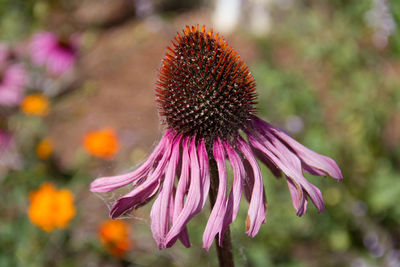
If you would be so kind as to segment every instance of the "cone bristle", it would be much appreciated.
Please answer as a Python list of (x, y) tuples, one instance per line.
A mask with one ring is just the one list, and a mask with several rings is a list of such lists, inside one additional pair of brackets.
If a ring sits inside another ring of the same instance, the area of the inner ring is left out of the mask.
[(168, 126), (183, 134), (188, 134), (212, 138), (216, 136), (224, 139), (237, 134), (239, 129), (247, 122), (254, 109), (256, 95), (254, 79), (246, 65), (235, 52), (218, 33), (214, 34), (211, 29), (206, 32), (205, 27), (196, 25), (191, 28), (187, 26), (182, 35), (178, 33), (168, 50), (161, 67), (156, 92), (156, 96), (161, 114)]

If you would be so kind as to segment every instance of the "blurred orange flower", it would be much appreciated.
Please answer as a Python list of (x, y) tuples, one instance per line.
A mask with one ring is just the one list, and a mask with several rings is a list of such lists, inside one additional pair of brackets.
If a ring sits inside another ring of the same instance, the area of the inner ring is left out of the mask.
[(36, 152), (37, 156), (41, 159), (48, 159), (51, 155), (53, 151), (53, 141), (51, 138), (47, 137), (48, 138), (44, 138), (36, 147)]
[(45, 116), (48, 114), (49, 110), (49, 102), (48, 97), (42, 94), (31, 94), (33, 95), (26, 96), (23, 101), (21, 106), (22, 110), (25, 114), (32, 115), (41, 116)]
[(129, 238), (129, 229), (127, 225), (124, 221), (120, 220), (107, 220), (100, 225), (99, 232), (99, 238), (100, 240), (110, 253), (117, 257), (121, 257), (131, 248), (132, 244)]
[(38, 190), (30, 193), (29, 197), (30, 201), (30, 205), (28, 209), (28, 215), (32, 223), (38, 226), (47, 232), (51, 232), (56, 228), (65, 228), (69, 222), (75, 215), (75, 209), (73, 201), (73, 194), (67, 189), (57, 190), (51, 183), (43, 183)]
[(105, 128), (100, 130), (91, 132), (86, 134), (84, 142), (84, 146), (88, 153), (95, 156), (105, 159), (112, 159), (117, 152), (118, 152), (120, 148), (120, 144), (117, 138), (115, 131), (111, 128)]

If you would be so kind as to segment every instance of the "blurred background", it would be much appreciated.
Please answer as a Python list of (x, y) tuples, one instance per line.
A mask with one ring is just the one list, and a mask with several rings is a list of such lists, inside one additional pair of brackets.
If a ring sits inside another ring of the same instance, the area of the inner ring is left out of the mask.
[(202, 249), (202, 235), (209, 212), (208, 206), (188, 224), (192, 245), (189, 250), (177, 243), (173, 248), (159, 251), (151, 235), (149, 217), (151, 205), (140, 208), (123, 220), (108, 221), (108, 208), (115, 195), (97, 196), (89, 192), (89, 184), (96, 177), (123, 173), (144, 160), (162, 135), (154, 94), (157, 71), (170, 40), (187, 25), (199, 24), (214, 28), (238, 51), (255, 76), (258, 95), (258, 113), (261, 117), (286, 130), (299, 141), (315, 151), (334, 158), (343, 171), (344, 179), (340, 184), (329, 178), (307, 177), (322, 190), (327, 209), (320, 215), (311, 204), (306, 214), (299, 218), (292, 206), (286, 183), (276, 179), (266, 168), (262, 168), (269, 210), (266, 223), (254, 239), (245, 235), (245, 221), (248, 204), (243, 201), (238, 217), (231, 227), (236, 266), (400, 266), (400, 2), (396, 0), (334, 0), (330, 1), (312, 0), (170, 0), (0, 0), (0, 266), (194, 266), (218, 266), (214, 244), (209, 253)]

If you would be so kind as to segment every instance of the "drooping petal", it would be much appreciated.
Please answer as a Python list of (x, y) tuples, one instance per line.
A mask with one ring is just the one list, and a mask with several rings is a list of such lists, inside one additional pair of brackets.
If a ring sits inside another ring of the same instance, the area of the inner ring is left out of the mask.
[(250, 144), (255, 148), (259, 150), (265, 154), (277, 166), (289, 177), (293, 179), (302, 186), (310, 197), (314, 204), (320, 212), (324, 209), (324, 206), (321, 193), (317, 188), (313, 186), (307, 181), (303, 175), (301, 165), (299, 158), (275, 137), (272, 134), (268, 135), (269, 139), (266, 138), (260, 134), (248, 132), (248, 136)]
[[(185, 137), (182, 142), (182, 155), (181, 172), (175, 196), (174, 206), (172, 220), (172, 226), (176, 221), (183, 208), (184, 198), (189, 186), (189, 182), (190, 174), (189, 176), (190, 166), (190, 161), (188, 147), (188, 143), (191, 137)], [(188, 235), (187, 227), (185, 225), (178, 237), (181, 241), (186, 247), (190, 247), (190, 243)]]
[(159, 158), (161, 158), (168, 145), (170, 145), (171, 141), (175, 135), (171, 130), (167, 130), (160, 142), (146, 161), (137, 169), (131, 172), (122, 175), (105, 177), (98, 178), (93, 181), (90, 186), (90, 190), (93, 192), (109, 192), (116, 189), (124, 186), (135, 181), (147, 176), (152, 168), (155, 162)]
[(263, 163), (268, 167), (275, 177), (280, 178), (281, 176), (281, 171), (270, 161), (268, 157), (266, 157), (263, 153), (256, 149), (255, 149), (252, 147), (253, 152), (259, 160)]
[(307, 204), (307, 200), (305, 194), (305, 193), (300, 185), (294, 180), (289, 177), (286, 176), (287, 182), (292, 199), (292, 201), (293, 205), (297, 212), (297, 216), (302, 216), (306, 211)]
[(324, 176), (328, 175), (335, 179), (341, 181), (343, 178), (341, 171), (337, 165), (335, 161), (328, 157), (319, 154), (307, 148), (288, 136), (284, 132), (280, 132), (276, 131), (276, 135), (291, 147), (296, 153), (301, 160), (302, 161), (303, 169), (310, 173), (314, 175)]
[(229, 195), (227, 205), (225, 216), (223, 223), (222, 233), (224, 233), (231, 223), (236, 219), (239, 208), (242, 190), (242, 180), (244, 177), (244, 167), (241, 160), (239, 156), (229, 143), (225, 141), (223, 144), (227, 154), (228, 158), (233, 170), (233, 181), (232, 188)]
[(153, 197), (158, 190), (160, 183), (161, 178), (165, 171), (165, 167), (169, 161), (170, 156), (172, 147), (171, 143), (169, 139), (167, 139), (167, 144), (164, 152), (160, 161), (155, 169), (147, 178), (143, 183), (137, 186), (130, 192), (120, 198), (115, 202), (110, 211), (110, 215), (112, 218), (116, 218), (128, 210), (133, 209), (139, 206), (144, 202), (146, 202)]
[[(296, 177), (294, 178), (302, 187), (305, 191), (310, 197), (314, 204), (321, 213), (325, 209), (324, 205), (322, 195), (319, 189), (312, 184), (306, 179), (301, 171), (301, 161), (297, 158), (295, 154), (291, 154), (291, 151), (283, 144), (278, 139), (273, 140), (273, 145), (269, 148), (277, 148), (277, 151), (281, 151), (286, 157), (287, 155), (286, 161), (290, 167), (295, 169), (297, 173)], [(277, 153), (279, 152), (274, 152)]]
[(176, 168), (178, 164), (179, 160), (180, 146), (180, 142), (182, 137), (183, 136), (179, 135), (174, 142), (170, 159), (168, 163), (167, 169), (165, 174), (164, 181), (159, 194), (152, 208), (150, 216), (151, 218), (151, 227), (154, 239), (155, 239), (160, 249), (165, 248), (165, 238), (168, 231), (170, 212), (171, 197), (173, 193), (173, 189), (176, 172)]
[(304, 166), (303, 167), (304, 169), (314, 175), (328, 175), (338, 180), (342, 180), (343, 178), (341, 171), (334, 160), (326, 156), (317, 153), (311, 150), (299, 143), (288, 135), (283, 131), (256, 117), (254, 117), (255, 124), (260, 128), (267, 132), (271, 133), (278, 138), (293, 150), (301, 160)]
[(262, 180), (261, 172), (258, 164), (252, 152), (250, 147), (243, 138), (239, 136), (237, 139), (238, 148), (246, 158), (250, 164), (252, 169), (252, 174), (254, 178), (254, 182), (252, 190), (248, 214), (246, 221), (246, 232), (249, 236), (254, 237), (258, 232), (260, 228), (261, 224), (265, 222), (266, 214), (266, 209), (264, 191)]
[(213, 148), (213, 152), (215, 160), (217, 164), (218, 170), (219, 181), (217, 197), (208, 220), (206, 227), (203, 234), (203, 247), (207, 250), (209, 249), (212, 243), (215, 236), (219, 233), (219, 242), (220, 246), (222, 245), (223, 235), (222, 229), (224, 217), (226, 209), (226, 192), (227, 178), (225, 162), (225, 154), (223, 146), (219, 138), (214, 140)]
[(189, 176), (190, 166), (190, 161), (188, 147), (189, 137), (185, 137), (182, 142), (182, 158), (181, 173), (180, 175), (178, 184), (175, 198), (175, 202), (173, 215), (174, 221), (176, 217), (177, 218), (183, 208), (184, 198), (188, 188), (190, 175)]
[(203, 208), (208, 198), (208, 194), (210, 186), (210, 179), (209, 166), (208, 157), (205, 145), (205, 143), (204, 139), (201, 139), (199, 144), (198, 147), (199, 163), (200, 169), (200, 174), (202, 190), (201, 199), (202, 199), (201, 204), (199, 207), (200, 212)]
[(192, 137), (189, 147), (190, 174), (190, 182), (189, 189), (187, 195), (185, 204), (179, 215), (174, 222), (166, 237), (166, 247), (171, 247), (176, 241), (180, 233), (184, 230), (186, 225), (191, 218), (199, 212), (198, 208), (201, 202), (202, 197), (200, 176), (199, 163), (197, 155), (196, 146), (196, 139)]
[[(179, 237), (178, 237), (182, 244), (187, 248), (191, 247), (188, 231), (186, 226), (179, 235)], [(173, 215), (175, 207), (175, 200), (176, 190), (175, 185), (170, 200), (170, 207), (169, 205), (170, 211), (169, 210), (170, 220), (170, 225), (172, 225), (174, 220)], [(177, 171), (178, 173), (178, 170)]]
[[(162, 202), (160, 196), (158, 196), (155, 200), (152, 207), (150, 214), (151, 222), (151, 228), (153, 237), (157, 244), (160, 250), (163, 246), (163, 239), (160, 232), (158, 228), (159, 228), (158, 225), (156, 225), (156, 220), (153, 218), (156, 216), (158, 216), (157, 212), (159, 212)], [(158, 224), (159, 224), (158, 222), (157, 223)]]
[(253, 173), (251, 164), (249, 163), (247, 159), (243, 158), (242, 159), (245, 171), (243, 182), (243, 189), (246, 200), (250, 203), (254, 184), (254, 175), (251, 174)]

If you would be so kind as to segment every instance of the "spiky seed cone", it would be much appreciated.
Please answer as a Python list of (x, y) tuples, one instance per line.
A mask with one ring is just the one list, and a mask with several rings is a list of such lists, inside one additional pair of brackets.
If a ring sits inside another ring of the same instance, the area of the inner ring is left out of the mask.
[(203, 25), (200, 29), (198, 25), (191, 27), (187, 26), (182, 35), (178, 33), (176, 37), (162, 62), (157, 83), (156, 96), (159, 106), (159, 112), (167, 125), (180, 133), (213, 139), (215, 137), (227, 139), (238, 134), (238, 130), (249, 120), (250, 115), (254, 112), (254, 108), (256, 96), (254, 79), (247, 66), (221, 36), (211, 30), (206, 31)]

